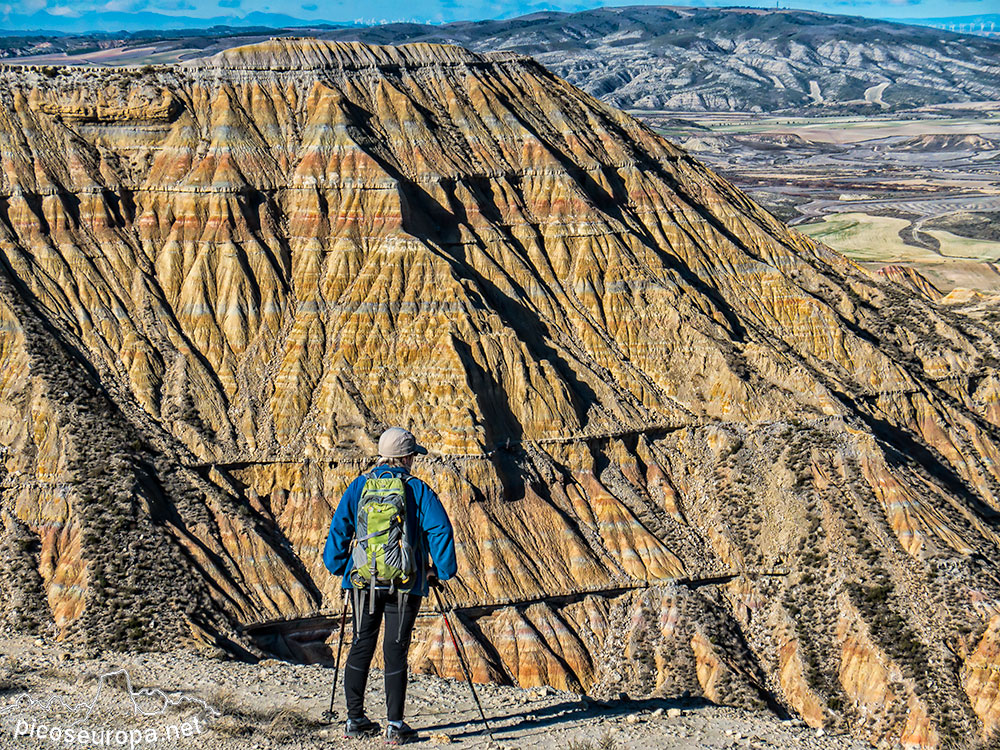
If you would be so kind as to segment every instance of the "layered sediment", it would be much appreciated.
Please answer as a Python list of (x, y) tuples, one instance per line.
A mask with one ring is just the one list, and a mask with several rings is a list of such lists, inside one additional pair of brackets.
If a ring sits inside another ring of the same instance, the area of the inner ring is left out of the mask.
[[(465, 613), (458, 624), (477, 678), (588, 691), (702, 695), (713, 701), (799, 713), (811, 724), (926, 748), (985, 738), (1000, 720), (996, 696), (1000, 482), (997, 316), (991, 300), (936, 302), (913, 278), (872, 274), (780, 223), (724, 180), (636, 121), (559, 80), (530, 59), (429, 45), (386, 48), (282, 39), (174, 67), (135, 70), (0, 69), (0, 439), (4, 461), (1, 554), (18, 582), (0, 584), (8, 614), (17, 607), (90, 647), (150, 648), (183, 641), (240, 651), (243, 625), (337, 611), (340, 591), (319, 558), (330, 517), (344, 487), (369, 462), (380, 429), (401, 423), (435, 449), (414, 470), (438, 489), (456, 528), (460, 575), (450, 590)], [(424, 619), (412, 661), (421, 670), (459, 674), (439, 620)]]

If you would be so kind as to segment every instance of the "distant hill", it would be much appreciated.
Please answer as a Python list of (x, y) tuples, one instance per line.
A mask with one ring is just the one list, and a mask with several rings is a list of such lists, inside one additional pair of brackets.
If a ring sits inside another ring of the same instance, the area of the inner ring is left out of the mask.
[(291, 16), (277, 13), (253, 12), (243, 15), (230, 15), (205, 18), (182, 15), (171, 15), (146, 11), (134, 12), (103, 11), (75, 16), (55, 15), (42, 10), (31, 13), (12, 13), (4, 17), (4, 24), (0, 32), (0, 37), (18, 36), (28, 33), (52, 35), (72, 35), (113, 33), (118, 32), (133, 33), (146, 30), (155, 32), (205, 29), (218, 26), (240, 29), (251, 27), (272, 29), (289, 27), (316, 26), (316, 22), (310, 22)]
[[(251, 14), (243, 18), (187, 19), (193, 24), (231, 24), (233, 29), (213, 28), (210, 34), (168, 30), (173, 17), (150, 15), (147, 32), (111, 38), (96, 35), (27, 42), (10, 38), (0, 44), (0, 55), (9, 59), (40, 53), (78, 53), (131, 45), (136, 54), (113, 56), (116, 64), (155, 62), (199, 56), (281, 34), (269, 29), (236, 28), (236, 24), (297, 27), (290, 34), (381, 44), (420, 42), (456, 44), (475, 51), (509, 50), (533, 56), (558, 75), (616, 107), (647, 112), (659, 110), (839, 113), (897, 111), (950, 102), (1000, 100), (1000, 40), (893, 22), (792, 10), (718, 9), (637, 6), (622, 8), (604, 8), (576, 13), (542, 12), (517, 18), (436, 25), (414, 23), (330, 28), (275, 14)], [(100, 22), (109, 28), (126, 21), (117, 17), (142, 15), (106, 13)], [(105, 64), (106, 57), (75, 57), (79, 62)], [(46, 64), (65, 60), (45, 59)]]
[(794, 10), (718, 9), (637, 6), (599, 9), (577, 13), (540, 13), (508, 20), (472, 22), (433, 26), (405, 24), (339, 30), (323, 36), (376, 43), (439, 42), (456, 44), (478, 51), (505, 49), (531, 55), (562, 77), (616, 107), (643, 110), (672, 109), (770, 112), (806, 108), (817, 109), (898, 110), (945, 102), (1000, 99), (1000, 41), (884, 21)]

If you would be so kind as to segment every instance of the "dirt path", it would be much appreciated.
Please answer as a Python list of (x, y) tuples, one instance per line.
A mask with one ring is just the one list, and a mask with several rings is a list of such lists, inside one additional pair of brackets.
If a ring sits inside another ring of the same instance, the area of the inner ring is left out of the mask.
[[(89, 747), (93, 745), (58, 743), (23, 733), (31, 726), (74, 726), (121, 733), (157, 731), (156, 742), (141, 741), (135, 748), (211, 748), (215, 750), (250, 750), (336, 748), (367, 750), (384, 746), (381, 739), (344, 740), (340, 723), (326, 726), (321, 717), (328, 704), (333, 669), (269, 660), (253, 665), (181, 653), (149, 654), (82, 659), (60, 646), (24, 638), (0, 637), (0, 717), (3, 721), (1, 748)], [(843, 750), (869, 747), (843, 736), (822, 736), (798, 722), (781, 721), (773, 716), (682, 700), (593, 702), (579, 695), (544, 689), (529, 690), (485, 685), (478, 688), (499, 748), (601, 750), (788, 748)], [(418, 675), (411, 680), (408, 700), (409, 722), (421, 732), (415, 747), (491, 748), (465, 683)], [(369, 688), (370, 715), (377, 720), (385, 717), (380, 672), (374, 671)], [(71, 709), (47, 707), (30, 703), (50, 701), (56, 695)], [(169, 735), (171, 726), (191, 729), (191, 737)], [(344, 716), (342, 696), (337, 699), (338, 714)], [(162, 697), (178, 705), (163, 707)], [(134, 704), (148, 715), (135, 715)], [(19, 725), (15, 713), (26, 721)]]

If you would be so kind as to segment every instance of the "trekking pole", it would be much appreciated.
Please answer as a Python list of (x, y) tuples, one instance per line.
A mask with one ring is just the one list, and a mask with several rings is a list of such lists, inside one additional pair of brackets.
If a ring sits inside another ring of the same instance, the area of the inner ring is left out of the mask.
[(436, 587), (432, 587), (438, 607), (439, 611), (443, 618), (452, 642), (457, 654), (463, 672), (481, 716), (483, 724), (491, 741), (496, 742), (479, 699), (472, 680), (471, 674), (451, 625), (447, 612), (444, 607), (440, 593)]
[(349, 590), (345, 588), (342, 606), (342, 612), (338, 645), (335, 663), (335, 671), (332, 689), (329, 709), (323, 714), (323, 718), (329, 723), (332, 723), (336, 716), (334, 709), (334, 704), (336, 689), (339, 679), (340, 663), (346, 625), (346, 618)]

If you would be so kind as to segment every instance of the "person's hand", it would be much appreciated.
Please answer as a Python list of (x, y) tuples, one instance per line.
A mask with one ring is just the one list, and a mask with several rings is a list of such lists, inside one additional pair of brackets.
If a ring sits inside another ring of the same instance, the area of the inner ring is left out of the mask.
[(437, 575), (436, 569), (433, 566), (427, 569), (426, 579), (429, 587), (434, 588), (440, 587), (441, 583)]

